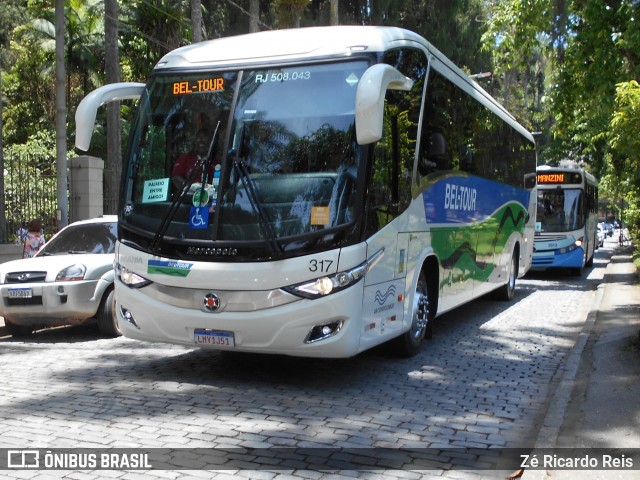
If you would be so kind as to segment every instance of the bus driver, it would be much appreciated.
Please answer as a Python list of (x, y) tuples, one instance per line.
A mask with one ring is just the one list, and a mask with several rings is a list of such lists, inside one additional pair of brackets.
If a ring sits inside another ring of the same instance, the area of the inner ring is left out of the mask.
[[(181, 155), (175, 163), (172, 169), (172, 182), (178, 191), (182, 190), (186, 180), (188, 178), (199, 159), (204, 160), (208, 152), (210, 137), (205, 129), (200, 129), (197, 133), (193, 149)], [(209, 178), (212, 178), (213, 170), (213, 163), (209, 168)], [(194, 181), (200, 181), (201, 171), (196, 173), (197, 177)]]

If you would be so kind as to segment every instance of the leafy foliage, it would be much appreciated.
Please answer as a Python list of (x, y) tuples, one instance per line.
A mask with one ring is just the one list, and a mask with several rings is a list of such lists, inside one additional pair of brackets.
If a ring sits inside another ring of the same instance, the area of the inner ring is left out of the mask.
[[(568, 157), (585, 163), (602, 182), (601, 195), (611, 198), (616, 205), (623, 194), (626, 200), (623, 214), (629, 223), (637, 223), (640, 186), (638, 175), (638, 90), (636, 82), (640, 76), (640, 3), (636, 0), (429, 0), (384, 0), (377, 2), (342, 0), (338, 6), (340, 24), (397, 25), (421, 34), (468, 73), (492, 72), (490, 79), (477, 80), (530, 130), (538, 131), (539, 163)], [(4, 101), (0, 137), (9, 148), (31, 144), (34, 132), (53, 132), (55, 119), (54, 90), (53, 16), (52, 3), (47, 0), (3, 0), (0, 9), (0, 85)], [(157, 61), (171, 49), (191, 42), (190, 0), (139, 0), (119, 3), (120, 55), (122, 81), (144, 81)], [(68, 112), (73, 112), (83, 95), (104, 83), (104, 13), (102, 0), (69, 0), (65, 3)], [(329, 0), (224, 0), (201, 0), (204, 39), (239, 34), (249, 31), (249, 10), (257, 5), (259, 29), (329, 24)], [(105, 129), (98, 122), (92, 154), (106, 159)], [(122, 105), (126, 125), (130, 116), (130, 106)], [(68, 132), (74, 132), (73, 115), (68, 116)]]

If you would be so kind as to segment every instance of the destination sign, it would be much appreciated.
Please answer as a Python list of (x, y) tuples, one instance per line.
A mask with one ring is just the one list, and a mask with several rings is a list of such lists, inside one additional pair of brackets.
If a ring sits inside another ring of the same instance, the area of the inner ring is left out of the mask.
[(551, 172), (546, 173), (537, 173), (537, 184), (580, 184), (582, 180), (581, 174), (577, 173)]
[(224, 91), (224, 78), (210, 78), (206, 79), (200, 79), (192, 81), (188, 81), (174, 82), (172, 86), (174, 96), (175, 95), (183, 95), (197, 93), (202, 93), (220, 91)]

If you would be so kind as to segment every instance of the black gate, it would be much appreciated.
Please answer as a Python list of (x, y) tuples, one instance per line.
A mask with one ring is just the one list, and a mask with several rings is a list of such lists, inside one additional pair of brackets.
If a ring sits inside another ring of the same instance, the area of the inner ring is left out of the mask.
[(7, 240), (11, 242), (19, 242), (21, 233), (28, 225), (31, 220), (38, 219), (42, 221), (46, 238), (48, 238), (57, 231), (57, 188), (56, 165), (55, 159), (45, 155), (13, 150), (9, 148), (5, 150), (5, 170), (4, 174), (7, 233)]

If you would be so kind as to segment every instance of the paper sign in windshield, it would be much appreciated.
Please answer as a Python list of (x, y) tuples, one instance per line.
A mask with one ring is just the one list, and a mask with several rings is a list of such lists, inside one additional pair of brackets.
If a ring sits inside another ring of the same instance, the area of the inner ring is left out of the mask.
[(158, 202), (167, 200), (169, 191), (169, 178), (160, 179), (148, 180), (144, 182), (144, 185), (142, 201), (144, 203)]
[(313, 206), (311, 213), (311, 225), (319, 225), (324, 226), (329, 224), (330, 220), (330, 210), (328, 206)]

